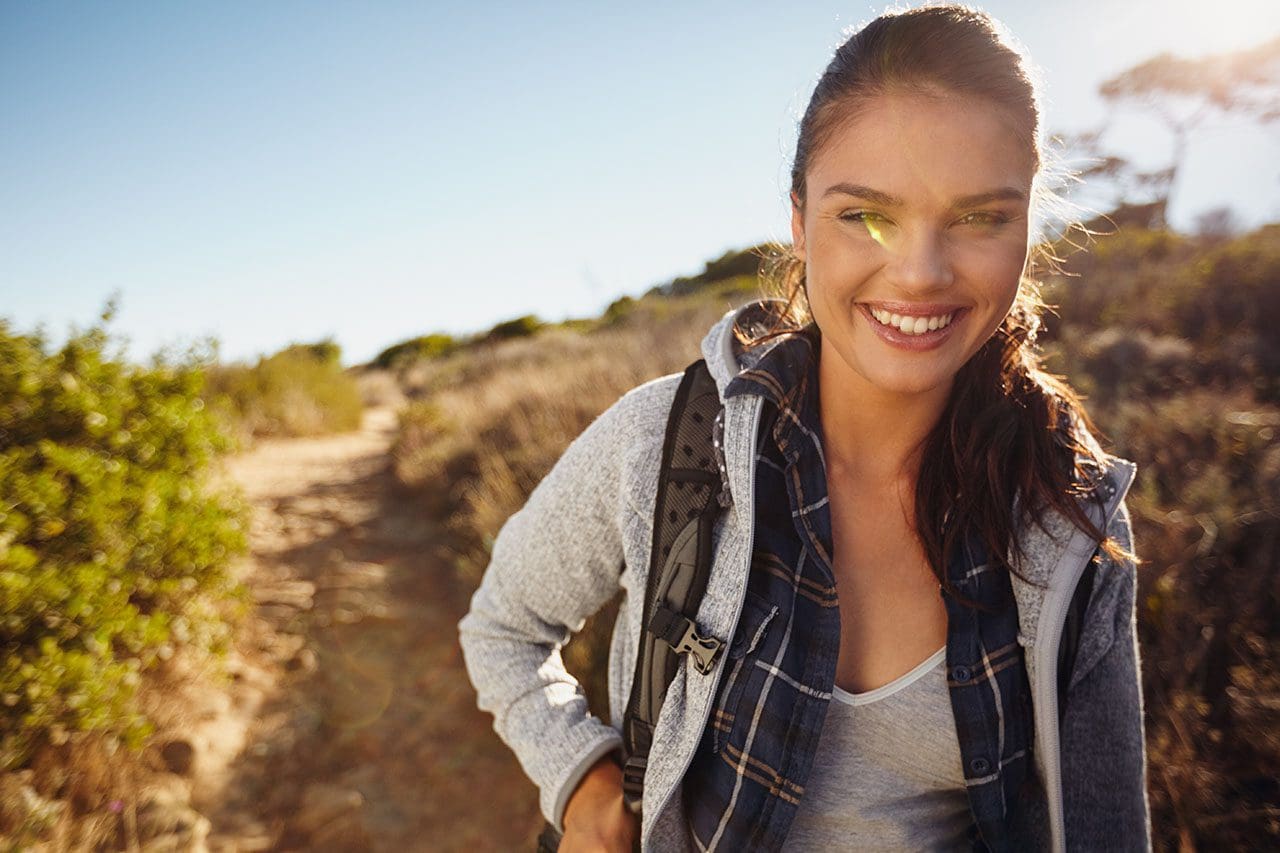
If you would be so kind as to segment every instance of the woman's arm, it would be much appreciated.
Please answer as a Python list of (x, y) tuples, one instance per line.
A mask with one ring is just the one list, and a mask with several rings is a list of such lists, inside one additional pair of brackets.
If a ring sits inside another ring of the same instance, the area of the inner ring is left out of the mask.
[[(1118, 563), (1105, 559), (1098, 569), (1094, 592), (1087, 609), (1076, 664), (1068, 691), (1067, 709), (1062, 730), (1062, 763), (1067, 850), (1149, 850), (1151, 846), (1139, 648), (1136, 629), (1136, 570), (1131, 560)], [(1132, 554), (1132, 534), (1127, 508), (1122, 504), (1107, 532)]]
[(651, 429), (648, 422), (660, 417), (658, 442), (675, 384), (660, 380), (635, 388), (592, 423), (574, 442), (531, 494), (524, 507), (509, 518), (495, 539), (490, 563), (468, 613), (458, 625), (466, 669), (476, 689), (480, 709), (493, 713), (495, 730), (516, 755), (529, 778), (540, 788), (540, 807), (547, 818), (561, 831), (565, 805), (581, 779), (604, 755), (621, 748), (621, 734), (589, 711), (583, 690), (563, 666), (559, 648), (616, 592), (623, 558), (623, 530), (638, 527), (625, 478), (638, 476), (627, 463)]

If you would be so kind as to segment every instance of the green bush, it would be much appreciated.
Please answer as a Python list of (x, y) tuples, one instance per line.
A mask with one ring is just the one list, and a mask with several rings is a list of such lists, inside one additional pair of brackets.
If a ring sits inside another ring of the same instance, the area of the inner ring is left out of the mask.
[(399, 367), (405, 363), (424, 358), (439, 358), (450, 354), (457, 350), (460, 344), (452, 335), (437, 333), (432, 333), (399, 343), (385, 349), (374, 358), (373, 365), (383, 369), (393, 369)]
[(293, 345), (269, 357), (259, 359), (257, 364), (209, 367), (206, 397), (222, 418), (227, 428), (242, 438), (253, 436), (305, 436), (352, 430), (360, 426), (363, 406), (357, 381), (341, 369), (337, 355), (329, 356), (314, 345)]
[(632, 297), (625, 295), (610, 303), (606, 308), (602, 316), (604, 324), (612, 325), (620, 322), (627, 318), (635, 309), (638, 304), (637, 300)]
[(534, 315), (526, 315), (498, 323), (483, 336), (484, 340), (497, 341), (531, 336), (537, 333), (544, 325), (540, 319)]
[(49, 354), (42, 336), (17, 334), (0, 318), (0, 520), (0, 772), (20, 767), (32, 749), (42, 743), (60, 744), (74, 731), (98, 731), (136, 743), (148, 728), (132, 702), (140, 674), (183, 644), (211, 649), (225, 638), (226, 629), (214, 614), (217, 603), (236, 592), (226, 566), (246, 547), (244, 510), (234, 497), (206, 492), (205, 475), (212, 458), (230, 446), (202, 401), (203, 366), (198, 360), (143, 368), (123, 364), (104, 355), (107, 335), (101, 326), (73, 335), (59, 351)]
[(314, 360), (322, 363), (340, 367), (341, 351), (341, 346), (330, 338), (313, 344), (292, 344), (281, 351), (281, 355), (294, 355)]
[(769, 254), (772, 248), (770, 244), (760, 244), (740, 250), (729, 250), (719, 257), (705, 263), (703, 271), (694, 276), (681, 276), (664, 285), (657, 286), (654, 291), (667, 296), (686, 296), (696, 293), (709, 285), (731, 279), (744, 278), (750, 280), (753, 286), (758, 277), (763, 258)]

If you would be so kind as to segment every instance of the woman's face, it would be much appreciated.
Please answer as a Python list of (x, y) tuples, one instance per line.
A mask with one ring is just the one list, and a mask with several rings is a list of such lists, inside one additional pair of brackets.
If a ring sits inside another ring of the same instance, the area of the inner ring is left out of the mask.
[(1012, 306), (1027, 259), (1029, 198), (1035, 167), (1025, 143), (1019, 141), (1008, 113), (993, 103), (966, 95), (887, 93), (862, 102), (857, 115), (839, 125), (809, 162), (803, 211), (793, 204), (792, 227), (795, 252), (806, 263), (806, 288), (812, 314), (822, 334), (822, 359), (837, 359), (823, 374), (837, 376), (852, 392), (868, 384), (887, 392), (909, 394), (948, 389), (957, 371), (991, 336)]

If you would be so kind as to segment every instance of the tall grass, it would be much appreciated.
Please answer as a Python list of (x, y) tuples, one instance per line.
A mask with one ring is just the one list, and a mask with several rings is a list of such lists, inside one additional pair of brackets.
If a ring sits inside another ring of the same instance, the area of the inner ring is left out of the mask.
[(259, 358), (255, 364), (209, 365), (206, 379), (206, 396), (228, 432), (243, 446), (257, 436), (305, 436), (353, 430), (360, 426), (363, 409), (361, 390), (356, 378), (341, 369), (336, 349), (301, 346), (292, 346), (270, 356)]

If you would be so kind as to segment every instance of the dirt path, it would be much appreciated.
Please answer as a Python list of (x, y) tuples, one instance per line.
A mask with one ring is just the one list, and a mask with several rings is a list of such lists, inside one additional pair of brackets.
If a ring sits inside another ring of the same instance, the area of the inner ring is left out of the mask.
[(432, 524), (410, 495), (397, 495), (387, 452), (396, 425), (393, 409), (369, 409), (359, 432), (334, 437), (262, 441), (252, 450), (227, 461), (225, 473), (237, 482), (254, 508), (251, 549), (243, 574), (258, 603), (240, 646), (226, 713), (206, 723), (194, 804), (213, 823), (208, 843), (211, 850), (529, 850), (540, 825), (534, 789), (493, 733), (489, 715), (478, 712), (456, 643), (456, 624), (466, 606), (466, 593), (454, 584)]

